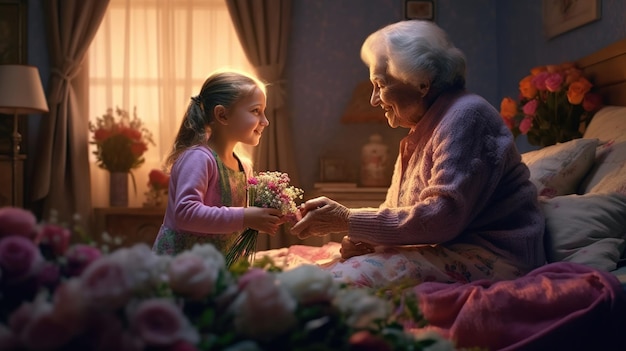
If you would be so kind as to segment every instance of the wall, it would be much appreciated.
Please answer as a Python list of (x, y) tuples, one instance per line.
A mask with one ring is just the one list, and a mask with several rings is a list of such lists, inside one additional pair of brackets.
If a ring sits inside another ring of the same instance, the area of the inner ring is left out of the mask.
[[(292, 32), (287, 70), (289, 94), (289, 114), (293, 119), (294, 140), (302, 186), (307, 191), (318, 178), (320, 156), (331, 154), (348, 158), (358, 158), (361, 147), (372, 132), (380, 132), (393, 151), (406, 130), (389, 128), (386, 124), (343, 125), (338, 121), (357, 82), (368, 78), (368, 71), (359, 58), (360, 45), (368, 34), (385, 25), (403, 19), (403, 0), (294, 0)], [(582, 57), (626, 36), (626, 3), (621, 0), (602, 0), (602, 19), (550, 40), (544, 38), (541, 27), (541, 0), (436, 0), (436, 22), (447, 31), (455, 44), (465, 52), (468, 60), (468, 87), (498, 107), (502, 97), (517, 94), (517, 84), (530, 68), (537, 65), (572, 60)], [(28, 0), (29, 15), (28, 52), (29, 63), (38, 66), (45, 85), (49, 77), (48, 59), (41, 0)], [(27, 189), (35, 169), (32, 154), (36, 152), (41, 116), (32, 116), (29, 121), (27, 176)], [(523, 140), (517, 140), (521, 151), (529, 149)]]
[[(307, 191), (319, 177), (319, 158), (328, 155), (347, 159), (357, 172), (361, 146), (367, 142), (369, 135), (375, 132), (381, 133), (396, 158), (398, 141), (407, 133), (406, 129), (392, 129), (385, 123), (341, 125), (340, 118), (351, 96), (352, 90), (358, 82), (369, 79), (368, 69), (361, 61), (359, 55), (361, 44), (369, 34), (383, 26), (403, 19), (403, 0), (341, 0), (321, 0), (317, 1), (294, 1), (294, 21), (289, 54), (288, 77), (290, 114), (294, 119), (295, 146), (302, 185)], [(482, 95), (493, 103), (498, 99), (495, 13), (495, 0), (436, 0), (436, 22), (446, 30), (455, 44), (465, 52), (469, 63), (468, 72), (468, 88)]]

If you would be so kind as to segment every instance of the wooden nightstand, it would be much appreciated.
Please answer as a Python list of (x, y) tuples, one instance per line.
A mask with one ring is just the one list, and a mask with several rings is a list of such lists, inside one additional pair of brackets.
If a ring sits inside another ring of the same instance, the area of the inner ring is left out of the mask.
[(109, 207), (107, 208), (94, 208), (95, 222), (95, 227), (94, 238), (98, 243), (102, 243), (101, 234), (106, 231), (109, 235), (122, 238), (122, 246), (130, 246), (136, 243), (142, 242), (148, 244), (151, 248), (163, 221), (165, 207)]

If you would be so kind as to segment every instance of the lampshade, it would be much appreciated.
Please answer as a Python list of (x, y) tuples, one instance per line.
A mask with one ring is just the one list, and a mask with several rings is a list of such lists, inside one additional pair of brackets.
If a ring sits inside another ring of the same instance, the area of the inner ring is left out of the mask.
[(370, 104), (370, 100), (372, 92), (372, 83), (368, 80), (359, 83), (354, 90), (351, 98), (341, 118), (341, 123), (361, 123), (376, 122), (381, 123), (386, 122), (385, 111), (379, 107), (374, 107)]
[(48, 112), (48, 107), (38, 69), (37, 67), (28, 65), (0, 65), (0, 113), (13, 115), (16, 114), (27, 114)]

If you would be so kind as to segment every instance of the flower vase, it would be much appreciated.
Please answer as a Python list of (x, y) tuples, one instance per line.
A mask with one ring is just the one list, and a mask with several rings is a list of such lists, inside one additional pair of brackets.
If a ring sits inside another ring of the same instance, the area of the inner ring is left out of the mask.
[(110, 187), (109, 191), (110, 207), (128, 207), (128, 172), (110, 172)]

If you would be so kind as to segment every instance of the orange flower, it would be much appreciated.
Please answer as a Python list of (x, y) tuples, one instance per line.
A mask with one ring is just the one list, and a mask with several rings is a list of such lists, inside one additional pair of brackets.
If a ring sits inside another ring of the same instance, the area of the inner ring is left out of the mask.
[(506, 97), (501, 101), (501, 105), (500, 107), (501, 109), (500, 114), (506, 119), (510, 119), (514, 116), (515, 116), (518, 110), (517, 109), (517, 103), (512, 99), (508, 97)]
[(576, 81), (571, 83), (567, 92), (567, 97), (569, 102), (574, 105), (580, 105), (586, 93), (591, 89), (592, 85), (585, 77), (581, 77)]
[(533, 80), (533, 76), (527, 76), (521, 80), (519, 84), (519, 88), (520, 92), (524, 98), (530, 99), (537, 95), (537, 89), (533, 83), (532, 80)]

